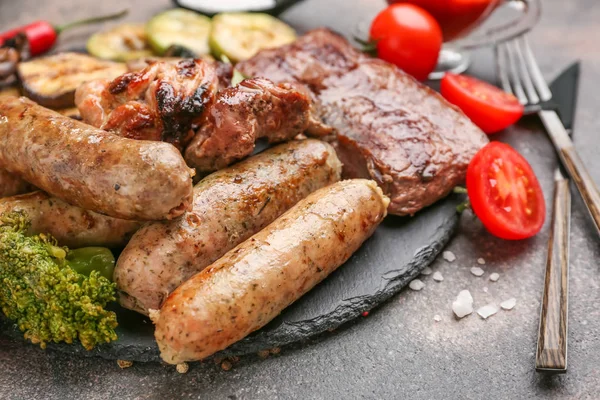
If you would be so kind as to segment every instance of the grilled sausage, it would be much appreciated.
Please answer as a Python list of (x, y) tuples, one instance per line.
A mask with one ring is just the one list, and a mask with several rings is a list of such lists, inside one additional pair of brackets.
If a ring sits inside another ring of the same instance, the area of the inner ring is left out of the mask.
[(114, 275), (114, 279), (120, 292), (120, 301), (123, 306), (145, 314), (151, 309), (158, 309), (166, 296), (184, 281), (216, 260), (226, 252), (270, 223), (297, 202), (312, 192), (340, 179), (341, 165), (332, 147), (328, 143), (312, 140), (292, 142), (274, 147), (231, 167), (211, 174), (195, 186), (194, 193), (193, 209), (178, 220), (147, 224), (137, 232), (119, 257)]
[(42, 107), (25, 98), (3, 97), (0, 101), (0, 168), (4, 168), (49, 193), (70, 203), (89, 210), (119, 218), (135, 220), (154, 220), (169, 219), (179, 216), (191, 207), (192, 193), (192, 173), (175, 147), (164, 142), (139, 141), (120, 137), (87, 125)]
[(26, 213), (31, 223), (29, 234), (47, 233), (55, 237), (59, 244), (74, 248), (90, 246), (115, 247), (121, 247), (125, 245), (133, 233), (141, 226), (142, 222), (112, 218), (71, 205), (42, 191), (38, 191), (30, 193), (0, 199), (0, 215), (6, 212), (21, 211)]
[(172, 364), (203, 359), (241, 339), (268, 323), (283, 310), (322, 280), (350, 257), (372, 233), (385, 216), (389, 200), (373, 180), (346, 180), (314, 192), (267, 227), (229, 252), (210, 266), (184, 283), (169, 296), (159, 311), (151, 311), (150, 315), (156, 326), (155, 335), (163, 360)]
[(17, 176), (3, 169), (0, 169), (0, 198), (19, 194), (24, 193), (31, 190), (31, 185)]

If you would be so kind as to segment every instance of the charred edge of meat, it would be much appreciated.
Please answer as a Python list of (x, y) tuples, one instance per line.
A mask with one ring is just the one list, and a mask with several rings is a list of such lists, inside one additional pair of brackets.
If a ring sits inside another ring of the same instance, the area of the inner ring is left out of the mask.
[(131, 73), (127, 73), (118, 77), (109, 83), (108, 89), (110, 94), (115, 95), (119, 94), (126, 90), (129, 84), (133, 81), (137, 74), (132, 72)]
[(202, 113), (207, 103), (210, 96), (205, 96), (208, 90), (208, 86), (204, 83), (197, 88), (193, 95), (183, 98), (179, 95), (176, 95), (176, 91), (170, 83), (164, 81), (160, 81), (156, 93), (156, 99), (158, 107), (158, 111), (163, 124), (162, 140), (173, 144), (179, 148), (187, 141), (192, 121)]
[(197, 72), (196, 64), (195, 60), (190, 58), (191, 59), (188, 59), (182, 60), (178, 62), (176, 68), (177, 68), (177, 72), (180, 76), (189, 77), (193, 77)]

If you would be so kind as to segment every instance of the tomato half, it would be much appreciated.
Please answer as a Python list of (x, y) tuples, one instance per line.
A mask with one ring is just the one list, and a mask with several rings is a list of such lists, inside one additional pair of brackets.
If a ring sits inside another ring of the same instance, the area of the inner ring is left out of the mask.
[(395, 65), (419, 80), (425, 80), (436, 66), (442, 43), (442, 31), (437, 21), (425, 10), (415, 5), (404, 3), (392, 4), (375, 17), (370, 29), (370, 39), (376, 42), (378, 57)]
[(477, 153), (468, 166), (466, 179), (467, 191), (474, 212), (489, 232), (498, 237), (509, 240), (517, 240), (532, 237), (540, 231), (545, 219), (545, 202), (540, 185), (532, 169), (526, 160), (509, 145), (498, 142), (490, 142)]
[(449, 102), (457, 106), (479, 127), (487, 134), (498, 132), (515, 123), (523, 116), (524, 108), (517, 98), (511, 94), (507, 93), (492, 85), (469, 76), (447, 73), (441, 81), (441, 94)]

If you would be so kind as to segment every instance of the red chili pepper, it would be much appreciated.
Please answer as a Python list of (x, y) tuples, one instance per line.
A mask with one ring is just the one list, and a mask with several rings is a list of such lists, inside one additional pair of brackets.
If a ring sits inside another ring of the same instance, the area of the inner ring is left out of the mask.
[(48, 22), (43, 20), (37, 21), (24, 26), (0, 33), (0, 46), (7, 40), (12, 38), (21, 32), (25, 33), (29, 43), (30, 55), (33, 56), (47, 52), (55, 44), (59, 34), (64, 31), (73, 27), (110, 20), (117, 19), (127, 15), (128, 10), (124, 10), (118, 13), (76, 21), (60, 26), (54, 26)]
[(362, 314), (363, 317), (366, 317), (370, 314), (369, 313), (368, 311), (364, 311)]

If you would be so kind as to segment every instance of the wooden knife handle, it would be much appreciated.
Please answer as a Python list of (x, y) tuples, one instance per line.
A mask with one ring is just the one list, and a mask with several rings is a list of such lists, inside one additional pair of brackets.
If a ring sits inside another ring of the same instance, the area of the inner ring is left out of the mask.
[(586, 168), (573, 146), (561, 149), (560, 153), (563, 164), (577, 187), (594, 222), (598, 233), (600, 236), (600, 194), (597, 187)]
[(552, 223), (548, 245), (545, 280), (541, 309), (536, 360), (536, 370), (549, 372), (564, 373), (567, 369), (568, 283), (569, 249), (570, 220), (571, 200), (568, 179), (561, 178), (556, 180), (553, 204)]
[(551, 110), (544, 110), (539, 112), (540, 117), (559, 155), (563, 165), (576, 185), (593, 220), (598, 233), (600, 236), (600, 194), (597, 187), (587, 169), (581, 159), (578, 155), (569, 136), (556, 112)]

